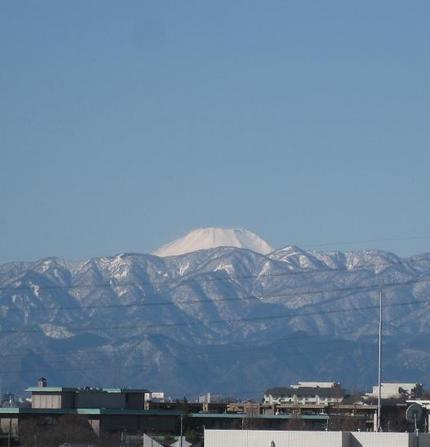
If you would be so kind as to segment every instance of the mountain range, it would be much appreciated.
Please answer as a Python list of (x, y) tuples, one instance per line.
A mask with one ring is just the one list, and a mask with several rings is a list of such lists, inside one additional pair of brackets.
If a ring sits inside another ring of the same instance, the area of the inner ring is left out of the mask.
[(383, 292), (384, 342), (383, 377), (385, 381), (416, 381), (430, 384), (430, 349), (427, 342), (430, 332), (430, 254), (401, 258), (392, 253), (376, 250), (342, 252), (306, 250), (291, 246), (273, 250), (267, 242), (247, 230), (225, 230), (213, 228), (198, 230), (156, 251), (157, 255), (128, 253), (79, 261), (51, 258), (30, 262), (16, 262), (0, 265), (0, 374), (3, 391), (21, 392), (43, 374), (52, 385), (75, 386), (135, 386), (164, 391), (173, 396), (191, 396), (208, 391), (238, 397), (259, 397), (267, 387), (289, 384), (297, 380), (339, 380), (347, 387), (367, 388), (376, 382), (378, 301), (379, 289)]

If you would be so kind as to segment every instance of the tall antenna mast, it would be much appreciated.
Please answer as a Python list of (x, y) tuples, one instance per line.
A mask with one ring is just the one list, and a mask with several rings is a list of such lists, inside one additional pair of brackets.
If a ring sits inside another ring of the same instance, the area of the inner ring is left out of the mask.
[(382, 431), (381, 428), (381, 389), (382, 383), (381, 385), (382, 365), (382, 288), (381, 286), (379, 296), (379, 319), (378, 354), (378, 394), (377, 417), (377, 432)]

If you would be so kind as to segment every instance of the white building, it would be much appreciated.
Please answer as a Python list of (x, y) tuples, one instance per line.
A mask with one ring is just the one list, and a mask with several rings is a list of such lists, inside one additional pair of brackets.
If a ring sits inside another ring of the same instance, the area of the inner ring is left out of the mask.
[(415, 434), (409, 433), (353, 432), (299, 431), (277, 431), (255, 430), (205, 430), (204, 437), (204, 441), (205, 447), (418, 447), (430, 447), (430, 434), (426, 433), (420, 433), (418, 438)]
[[(417, 398), (421, 396), (423, 391), (422, 384), (414, 383), (396, 383), (383, 382), (381, 385), (381, 398), (385, 399), (394, 398), (399, 398), (404, 397), (408, 399), (413, 399)], [(373, 386), (372, 393), (366, 393), (366, 396), (375, 398), (378, 397), (378, 386)]]
[(197, 398), (198, 403), (211, 403), (211, 393), (209, 392), (203, 395), (198, 396), (198, 400)]
[(164, 392), (147, 392), (146, 394), (145, 392), (144, 398), (145, 402), (165, 402), (165, 397)]
[(182, 436), (182, 441), (181, 443), (181, 438), (177, 439), (174, 443), (170, 444), (170, 447), (191, 447), (192, 445), (191, 443), (186, 440), (185, 436)]
[(333, 382), (299, 382), (289, 387), (278, 387), (267, 390), (263, 398), (263, 402), (266, 404), (298, 404), (302, 405), (340, 403), (343, 399), (343, 392), (339, 383)]
[(147, 435), (145, 433), (143, 436), (143, 447), (163, 447), (162, 445)]
[(334, 388), (338, 386), (340, 386), (340, 384), (336, 382), (328, 382), (308, 381), (300, 381), (296, 383), (298, 384), (293, 384), (289, 387), (294, 388), (302, 388), (306, 387), (313, 388)]

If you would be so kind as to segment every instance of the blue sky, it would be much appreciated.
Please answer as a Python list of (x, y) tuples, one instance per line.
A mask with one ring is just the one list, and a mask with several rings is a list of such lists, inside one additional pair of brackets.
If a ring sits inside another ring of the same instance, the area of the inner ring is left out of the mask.
[(330, 242), (329, 248), (378, 247), (406, 255), (430, 250), (430, 198), (429, 177), (430, 155), (430, 37), (428, 1), (248, 1), (163, 1), (54, 0), (34, 1), (1, 0), (0, 5), (0, 261), (32, 259), (53, 255), (80, 258), (130, 251), (146, 252), (199, 226), (241, 226), (257, 232), (275, 246), (293, 243), (306, 247)]

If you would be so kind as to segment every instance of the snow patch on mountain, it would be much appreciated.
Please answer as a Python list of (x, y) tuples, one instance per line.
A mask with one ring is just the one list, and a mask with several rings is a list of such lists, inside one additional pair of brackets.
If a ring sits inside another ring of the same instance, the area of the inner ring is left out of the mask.
[(234, 273), (234, 268), (232, 264), (221, 264), (215, 268), (214, 271), (224, 271), (231, 275), (232, 274)]
[(33, 284), (30, 282), (30, 287), (33, 291), (34, 295), (37, 297), (39, 297), (40, 286)]
[(41, 324), (40, 326), (46, 336), (55, 339), (65, 339), (69, 338), (73, 336), (73, 333), (71, 332), (66, 328), (61, 326), (50, 324), (46, 323), (48, 324)]
[(187, 263), (180, 266), (179, 271), (179, 275), (182, 276), (183, 276), (190, 267), (190, 263), (188, 261)]
[(178, 239), (157, 249), (153, 254), (162, 257), (181, 255), (199, 250), (216, 248), (221, 247), (231, 247), (248, 249), (261, 254), (267, 254), (273, 251), (273, 248), (263, 239), (254, 233), (248, 230), (240, 228), (236, 229), (228, 229), (222, 228), (210, 227), (197, 229)]
[(272, 253), (270, 257), (273, 259), (284, 262), (288, 264), (289, 268), (294, 269), (323, 269), (327, 267), (324, 263), (310, 253), (303, 250), (296, 246), (287, 246)]

